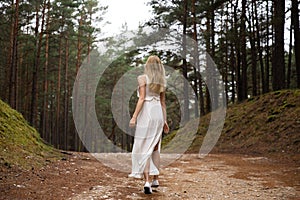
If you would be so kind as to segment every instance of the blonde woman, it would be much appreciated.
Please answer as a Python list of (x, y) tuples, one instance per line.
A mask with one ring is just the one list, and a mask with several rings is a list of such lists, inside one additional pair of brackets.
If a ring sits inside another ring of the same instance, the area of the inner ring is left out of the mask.
[[(145, 178), (144, 191), (145, 195), (153, 193), (151, 187), (158, 187), (159, 183), (158, 181), (160, 157), (160, 151), (162, 132), (169, 133), (169, 127), (167, 123), (165, 97), (165, 90), (166, 86), (165, 71), (160, 59), (156, 56), (150, 56), (145, 65), (144, 74), (139, 76), (138, 77), (138, 94), (139, 98), (134, 112), (129, 124), (130, 127), (136, 127), (132, 152), (132, 173), (128, 176), (136, 178)], [(154, 175), (152, 183), (150, 183), (149, 175)]]

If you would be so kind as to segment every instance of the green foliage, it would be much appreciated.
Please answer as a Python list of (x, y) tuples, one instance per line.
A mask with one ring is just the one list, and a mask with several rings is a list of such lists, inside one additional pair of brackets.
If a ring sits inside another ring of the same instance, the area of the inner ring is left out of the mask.
[[(50, 143), (57, 147), (61, 147), (63, 144), (57, 144), (59, 140), (64, 143), (72, 142), (74, 144), (69, 145), (73, 150), (76, 145), (74, 137), (76, 133), (71, 115), (71, 105), (70, 105), (73, 86), (77, 73), (78, 69), (85, 59), (88, 59), (88, 55), (94, 48), (97, 41), (96, 37), (100, 30), (93, 23), (97, 21), (98, 25), (103, 19), (101, 17), (107, 8), (100, 5), (97, 0), (57, 0), (19, 1), (17, 44), (17, 54), (13, 59), (11, 55), (12, 37), (12, 29), (15, 22), (15, 1), (11, 1), (3, 0), (0, 5), (0, 57), (1, 61), (0, 66), (0, 98), (6, 102), (10, 102), (9, 93), (9, 86), (13, 84), (11, 78), (11, 59), (16, 60), (17, 66), (17, 77), (16, 94), (17, 110), (24, 115), (27, 120), (31, 120), (31, 116), (34, 116), (33, 123), (35, 127), (41, 131), (41, 135)], [(37, 96), (36, 103), (36, 111), (31, 111), (32, 98)], [(41, 37), (41, 46), (40, 53), (38, 50), (40, 35)], [(37, 91), (33, 92), (33, 86), (34, 82), (37, 86)], [(73, 138), (69, 141), (63, 141), (63, 138)], [(35, 75), (37, 81), (33, 81)], [(47, 87), (47, 91), (43, 90)]]

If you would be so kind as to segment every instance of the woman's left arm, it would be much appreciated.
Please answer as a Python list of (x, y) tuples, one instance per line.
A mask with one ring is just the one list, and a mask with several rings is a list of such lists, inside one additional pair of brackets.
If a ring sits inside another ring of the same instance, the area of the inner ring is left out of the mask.
[(167, 121), (167, 114), (166, 109), (165, 96), (165, 92), (162, 92), (160, 95), (160, 100), (162, 108), (164, 120), (164, 126), (163, 128), (165, 133), (168, 133), (169, 131), (169, 127)]

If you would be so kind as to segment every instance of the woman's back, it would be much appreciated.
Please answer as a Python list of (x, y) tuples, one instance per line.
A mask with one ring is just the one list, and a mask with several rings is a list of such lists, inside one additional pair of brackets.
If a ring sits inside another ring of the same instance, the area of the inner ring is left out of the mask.
[[(160, 94), (158, 94), (154, 92), (151, 91), (149, 87), (150, 83), (150, 81), (147, 75), (143, 74), (145, 75), (141, 75), (138, 77), (139, 81), (140, 82), (144, 83), (146, 85), (146, 89), (145, 100), (148, 101), (156, 100), (159, 101), (160, 99)], [(138, 95), (139, 97), (139, 92)]]

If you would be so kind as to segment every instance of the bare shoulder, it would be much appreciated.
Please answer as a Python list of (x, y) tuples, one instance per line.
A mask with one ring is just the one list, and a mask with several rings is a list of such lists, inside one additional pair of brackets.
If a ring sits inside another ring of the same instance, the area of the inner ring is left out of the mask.
[(143, 75), (139, 75), (137, 78), (139, 85), (139, 86), (146, 85), (147, 79), (146, 80), (146, 76), (144, 73)]
[(138, 79), (142, 79), (146, 80), (146, 75), (144, 74), (140, 75), (136, 78)]

